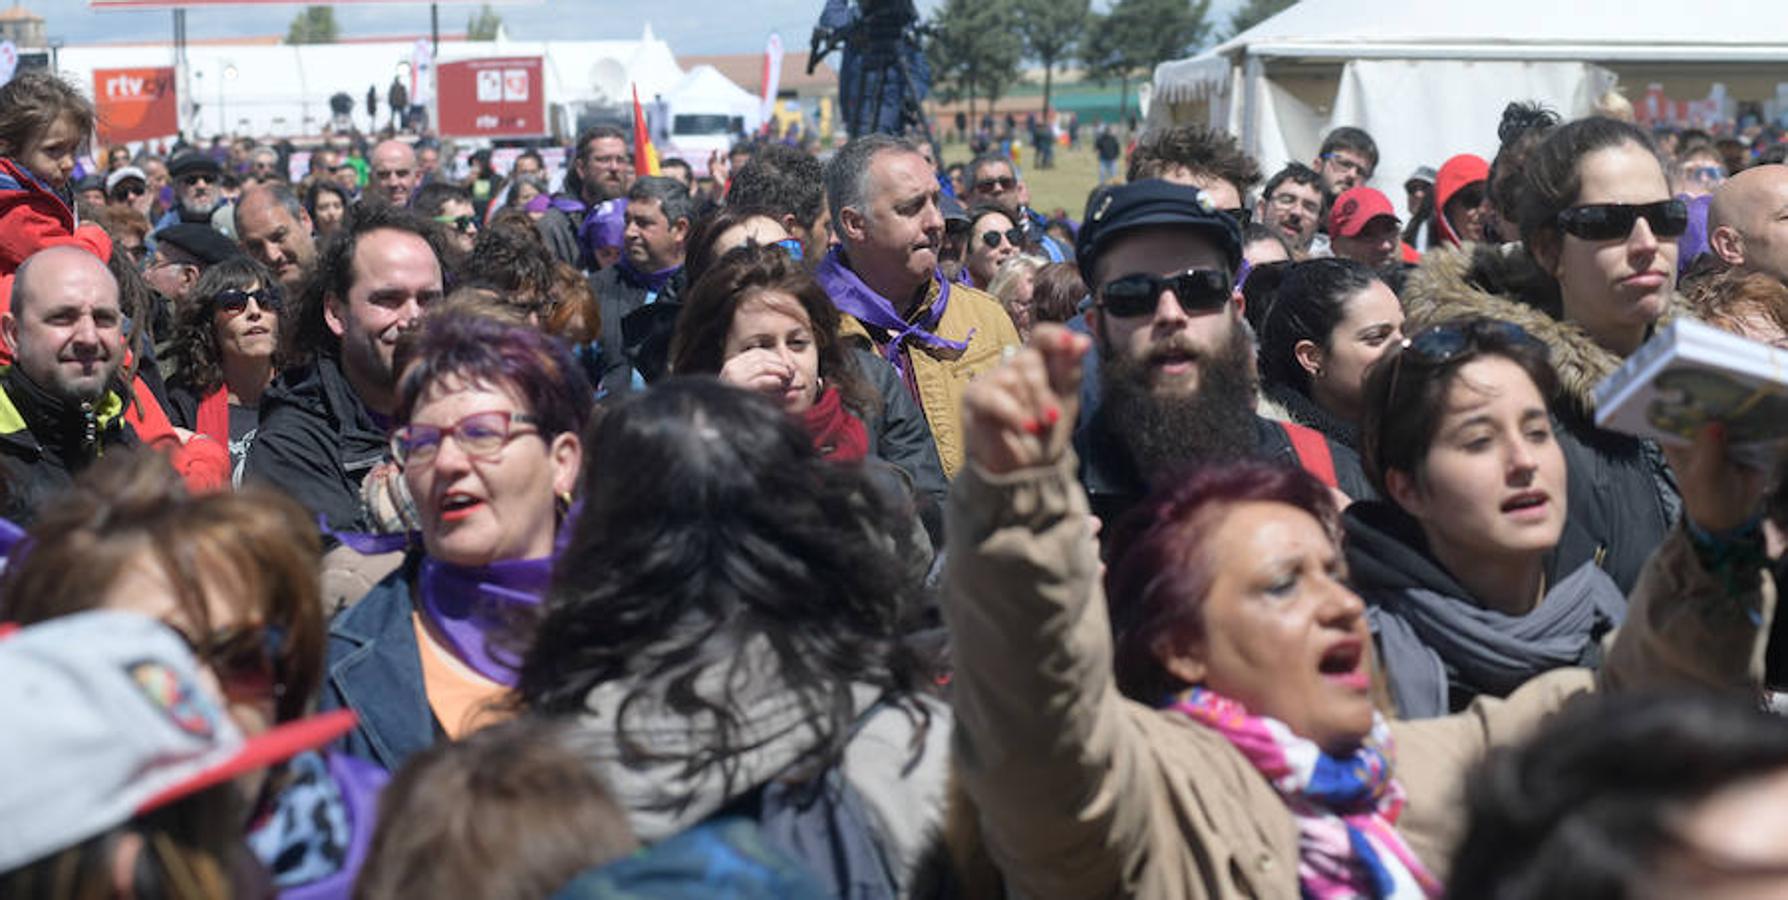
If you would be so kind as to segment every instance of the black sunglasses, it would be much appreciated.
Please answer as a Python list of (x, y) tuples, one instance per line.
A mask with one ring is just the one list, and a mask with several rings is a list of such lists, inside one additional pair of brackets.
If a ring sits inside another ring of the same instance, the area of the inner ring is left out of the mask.
[(146, 187), (140, 183), (126, 182), (115, 187), (111, 192), (110, 197), (115, 201), (121, 201), (140, 196), (146, 193)]
[(984, 179), (976, 181), (973, 186), (976, 191), (985, 192), (997, 188), (1001, 190), (1014, 190), (1017, 181), (1011, 176), (1002, 176), (994, 178)]
[(434, 220), (450, 226), (463, 235), (473, 232), (477, 220), (471, 215), (462, 215), (457, 217), (437, 216)]
[(1456, 200), (1464, 209), (1470, 209), (1482, 205), (1485, 195), (1482, 186), (1474, 186), (1462, 188), (1449, 199), (1449, 206)]
[(1101, 287), (1099, 305), (1111, 315), (1126, 318), (1150, 315), (1155, 311), (1162, 291), (1171, 287), (1181, 308), (1190, 316), (1220, 310), (1231, 298), (1232, 286), (1228, 273), (1220, 270), (1192, 269), (1164, 277), (1143, 273), (1127, 275), (1106, 283)]
[(250, 301), (255, 301), (264, 310), (277, 313), (283, 309), (283, 300), (277, 288), (267, 287), (254, 290), (228, 289), (218, 292), (214, 299), (217, 310), (233, 316), (245, 311)]
[(1003, 239), (1016, 247), (1023, 247), (1025, 234), (1023, 229), (1015, 227), (1006, 231), (990, 230), (982, 234), (982, 239), (987, 248), (997, 248)]
[(218, 180), (216, 176), (203, 173), (184, 175), (180, 180), (183, 185), (190, 187), (201, 183), (208, 184), (215, 184)]
[(197, 641), (176, 628), (196, 658), (215, 672), (228, 698), (234, 700), (252, 700), (284, 694), (284, 668), (285, 630), (276, 625), (226, 628)]
[(1687, 203), (1679, 198), (1647, 204), (1596, 204), (1573, 207), (1560, 213), (1556, 221), (1566, 233), (1585, 240), (1602, 241), (1621, 239), (1629, 236), (1638, 218), (1644, 218), (1654, 236), (1661, 238), (1677, 238), (1687, 230), (1689, 219)]
[(1430, 367), (1444, 365), (1457, 359), (1468, 351), (1478, 351), (1500, 347), (1521, 346), (1536, 348), (1542, 357), (1549, 357), (1549, 347), (1517, 324), (1491, 319), (1474, 319), (1461, 323), (1447, 323), (1429, 327), (1404, 340), (1391, 361), (1392, 369), (1385, 401), (1385, 409), (1395, 409), (1399, 378), (1406, 358), (1414, 357), (1417, 364)]

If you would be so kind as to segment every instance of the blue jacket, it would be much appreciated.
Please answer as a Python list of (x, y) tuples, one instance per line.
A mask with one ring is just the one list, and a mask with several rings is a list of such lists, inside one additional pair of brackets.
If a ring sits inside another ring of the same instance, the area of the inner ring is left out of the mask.
[(331, 622), (326, 649), (326, 674), (320, 704), (321, 710), (348, 708), (357, 713), (360, 722), (338, 745), (343, 752), (372, 761), (393, 772), (412, 754), (445, 739), (427, 699), (421, 660), (412, 617), (412, 589), (416, 558), (412, 558)]

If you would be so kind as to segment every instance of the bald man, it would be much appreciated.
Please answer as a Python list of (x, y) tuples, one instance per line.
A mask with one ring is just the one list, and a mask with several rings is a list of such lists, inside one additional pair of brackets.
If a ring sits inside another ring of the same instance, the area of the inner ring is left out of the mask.
[(369, 196), (378, 198), (398, 207), (407, 207), (420, 181), (420, 168), (414, 149), (408, 144), (395, 140), (387, 140), (376, 145), (369, 156), (370, 170), (365, 192)]
[(1729, 266), (1746, 271), (1762, 273), (1788, 284), (1788, 164), (1765, 164), (1741, 171), (1727, 180), (1715, 191), (1708, 213), (1709, 248)]
[(0, 370), (0, 424), (0, 453), (0, 476), (7, 488), (0, 515), (23, 525), (34, 519), (41, 504), (69, 485), (75, 475), (111, 447), (135, 445), (137, 438), (123, 419), (123, 398), (116, 381), (124, 355), (123, 318), (116, 281), (102, 262), (86, 250), (63, 246), (45, 249), (26, 259), (15, 275), (9, 309), (0, 316), (0, 338), (13, 355), (13, 364)]
[(291, 187), (282, 183), (246, 189), (235, 207), (235, 224), (238, 237), (248, 254), (267, 267), (278, 280), (287, 298), (295, 298), (316, 254), (310, 217)]

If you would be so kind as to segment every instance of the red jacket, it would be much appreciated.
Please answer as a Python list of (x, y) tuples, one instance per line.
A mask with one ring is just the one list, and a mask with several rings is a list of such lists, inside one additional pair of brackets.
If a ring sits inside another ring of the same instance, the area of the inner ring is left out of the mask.
[(1457, 246), (1462, 242), (1445, 214), (1446, 203), (1462, 189), (1474, 183), (1486, 183), (1489, 172), (1489, 163), (1480, 157), (1470, 154), (1459, 154), (1447, 160), (1437, 173), (1434, 201), (1434, 215), (1435, 230), (1446, 245)]
[(102, 230), (92, 225), (79, 225), (72, 207), (53, 189), (10, 158), (0, 157), (0, 275), (10, 275), (30, 255), (49, 246), (71, 244), (84, 247), (104, 259), (109, 255), (110, 245)]

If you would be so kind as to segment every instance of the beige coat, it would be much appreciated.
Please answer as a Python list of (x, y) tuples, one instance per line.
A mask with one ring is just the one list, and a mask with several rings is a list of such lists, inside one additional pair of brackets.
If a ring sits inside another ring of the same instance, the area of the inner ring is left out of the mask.
[[(978, 810), (982, 838), (1014, 896), (1063, 900), (1086, 897), (1198, 898), (1298, 897), (1296, 824), (1272, 787), (1216, 731), (1122, 698), (1113, 680), (1110, 629), (1085, 497), (1071, 457), (1054, 466), (993, 478), (970, 466), (956, 481), (951, 497), (945, 611), (955, 648), (956, 777)], [(1631, 614), (1600, 675), (1602, 686), (1626, 688), (1687, 682), (1744, 688), (1760, 673), (1761, 633), (1741, 606), (1700, 570), (1680, 530), (1658, 551), (1635, 594)], [(1463, 714), (1393, 725), (1396, 773), (1410, 798), (1398, 827), (1422, 859), (1441, 878), (1462, 824), (1463, 778), (1490, 748), (1518, 740), (1569, 696), (1593, 689), (1598, 675), (1567, 668), (1538, 677), (1505, 699), (1481, 699)], [(1773, 588), (1760, 575), (1747, 599), (1770, 612)]]
[[(969, 343), (964, 351), (931, 348), (910, 340), (904, 345), (921, 407), (929, 425), (946, 478), (954, 478), (965, 460), (961, 421), (962, 396), (971, 379), (1001, 363), (1003, 348), (1022, 343), (1004, 307), (993, 296), (964, 284), (951, 285), (949, 303), (934, 333), (943, 338)], [(840, 334), (874, 344), (862, 323), (848, 315), (842, 317)], [(920, 308), (927, 309), (939, 290), (934, 279)]]

